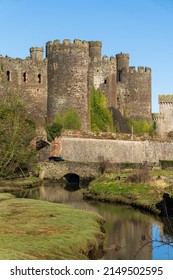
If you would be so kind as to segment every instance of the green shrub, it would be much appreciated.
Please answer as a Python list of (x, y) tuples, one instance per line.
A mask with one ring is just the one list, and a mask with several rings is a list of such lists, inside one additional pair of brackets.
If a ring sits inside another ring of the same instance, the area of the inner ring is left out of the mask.
[(112, 114), (107, 107), (107, 100), (104, 94), (100, 91), (94, 89), (91, 94), (90, 101), (90, 112), (91, 130), (94, 131), (112, 131), (113, 129), (113, 121)]
[(51, 141), (55, 139), (55, 137), (57, 137), (61, 135), (62, 127), (61, 125), (57, 123), (53, 123), (52, 125), (46, 127), (46, 129), (48, 141)]
[(127, 120), (127, 123), (130, 129), (132, 129), (133, 126), (133, 130), (134, 134), (141, 135), (145, 134), (146, 133), (150, 135), (152, 135), (154, 131), (154, 127), (152, 122), (148, 122), (145, 120), (140, 120), (131, 119)]
[(80, 130), (81, 126), (81, 121), (80, 117), (72, 107), (69, 107), (66, 112), (61, 116), (59, 112), (55, 117), (52, 125), (46, 127), (46, 129), (48, 141), (51, 141), (55, 139), (55, 137), (56, 137), (60, 136), (63, 128), (65, 129), (69, 129)]
[(62, 118), (63, 126), (64, 129), (69, 129), (80, 130), (81, 128), (81, 121), (80, 117), (75, 110), (71, 107), (70, 106), (64, 114)]
[(162, 169), (173, 168), (173, 160), (161, 160), (159, 161), (162, 168)]

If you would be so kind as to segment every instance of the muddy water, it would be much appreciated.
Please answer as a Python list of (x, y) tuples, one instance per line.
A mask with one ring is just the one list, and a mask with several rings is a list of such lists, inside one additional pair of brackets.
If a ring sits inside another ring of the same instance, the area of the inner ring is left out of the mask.
[[(105, 203), (90, 201), (84, 201), (82, 198), (82, 189), (75, 188), (71, 186), (68, 186), (63, 183), (48, 182), (44, 182), (39, 188), (32, 190), (31, 189), (17, 194), (18, 197), (32, 198), (44, 200), (56, 203), (61, 203), (70, 205), (81, 210), (96, 212), (105, 218), (105, 228), (107, 237), (105, 243), (105, 253), (103, 259), (112, 260), (131, 260), (136, 259), (140, 260), (161, 259), (173, 259), (173, 235), (172, 231), (173, 227), (173, 221), (166, 222), (146, 213), (141, 212), (128, 206), (117, 205), (113, 205)], [(161, 246), (164, 242), (169, 243), (168, 245)], [(172, 246), (170, 246), (170, 242), (172, 242)], [(82, 223), (88, 221), (81, 221)]]

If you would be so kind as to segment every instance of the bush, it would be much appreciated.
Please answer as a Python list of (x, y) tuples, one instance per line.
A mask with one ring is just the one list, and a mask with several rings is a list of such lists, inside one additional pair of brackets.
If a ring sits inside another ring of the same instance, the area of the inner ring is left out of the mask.
[(145, 168), (138, 170), (134, 173), (129, 175), (126, 180), (127, 183), (149, 183), (151, 179), (151, 177), (149, 173), (149, 169), (145, 167)]
[(60, 136), (63, 128), (65, 129), (69, 129), (80, 130), (81, 126), (81, 120), (79, 116), (75, 111), (72, 107), (68, 108), (66, 112), (61, 116), (59, 112), (55, 117), (52, 125), (46, 127), (46, 129), (48, 141), (52, 141), (53, 140), (57, 137)]
[(90, 112), (91, 130), (94, 131), (105, 131), (103, 132), (109, 131), (113, 131), (113, 121), (112, 114), (107, 107), (107, 100), (104, 94), (100, 91), (94, 89), (91, 94), (90, 101)]
[(50, 142), (52, 141), (57, 137), (61, 135), (62, 127), (62, 126), (57, 123), (53, 123), (51, 126), (47, 126), (46, 129), (48, 142), (49, 140)]
[(63, 128), (65, 129), (69, 129), (80, 130), (81, 128), (81, 121), (80, 117), (75, 110), (71, 107), (67, 109), (67, 110), (64, 114), (62, 118)]
[(127, 123), (130, 129), (132, 129), (133, 126), (133, 128), (134, 134), (141, 135), (145, 134), (146, 133), (150, 135), (152, 135), (154, 131), (154, 126), (152, 122), (148, 122), (145, 120), (140, 120), (130, 119), (126, 121), (128, 122)]
[(170, 168), (173, 169), (173, 161), (171, 160), (161, 160), (159, 161), (162, 169), (166, 169)]
[(100, 155), (98, 156), (99, 166), (99, 171), (101, 172), (102, 176), (105, 172), (110, 166), (110, 161), (109, 160), (104, 158), (104, 157)]

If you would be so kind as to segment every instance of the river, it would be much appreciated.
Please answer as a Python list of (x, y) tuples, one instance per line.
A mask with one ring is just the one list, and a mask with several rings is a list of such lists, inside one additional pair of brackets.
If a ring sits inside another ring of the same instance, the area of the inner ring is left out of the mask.
[[(17, 194), (18, 197), (22, 197), (45, 200), (50, 202), (67, 204), (84, 211), (91, 211), (100, 214), (105, 220), (106, 239), (105, 244), (105, 253), (102, 259), (111, 260), (132, 260), (136, 259), (141, 260), (173, 260), (173, 220), (167, 223), (167, 222), (147, 213), (143, 212), (128, 206), (91, 201), (84, 201), (82, 198), (82, 189), (70, 185), (66, 185), (65, 183), (45, 181), (40, 187), (33, 189), (28, 189)], [(81, 221), (82, 223), (88, 221)]]

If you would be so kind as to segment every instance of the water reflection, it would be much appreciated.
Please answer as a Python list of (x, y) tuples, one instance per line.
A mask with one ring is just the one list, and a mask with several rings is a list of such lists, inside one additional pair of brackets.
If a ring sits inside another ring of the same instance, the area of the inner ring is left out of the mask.
[[(78, 186), (67, 185), (63, 183), (51, 182), (44, 182), (39, 188), (18, 194), (18, 196), (23, 197), (45, 200), (56, 203), (60, 203), (69, 204), (76, 208), (86, 211), (93, 211), (103, 216), (105, 220), (105, 226), (107, 237), (105, 244), (105, 253), (103, 259), (112, 260), (127, 260), (136, 259), (140, 260), (161, 259), (173, 259), (173, 249), (170, 245), (164, 246), (160, 246), (167, 241), (172, 242), (173, 236), (171, 229), (173, 229), (173, 222), (171, 225), (169, 220), (169, 228), (166, 223), (148, 214), (139, 211), (127, 206), (115, 205), (92, 201), (86, 201), (82, 200), (82, 190), (78, 188)], [(162, 243), (157, 243), (159, 239)], [(155, 240), (155, 242), (151, 241)]]

